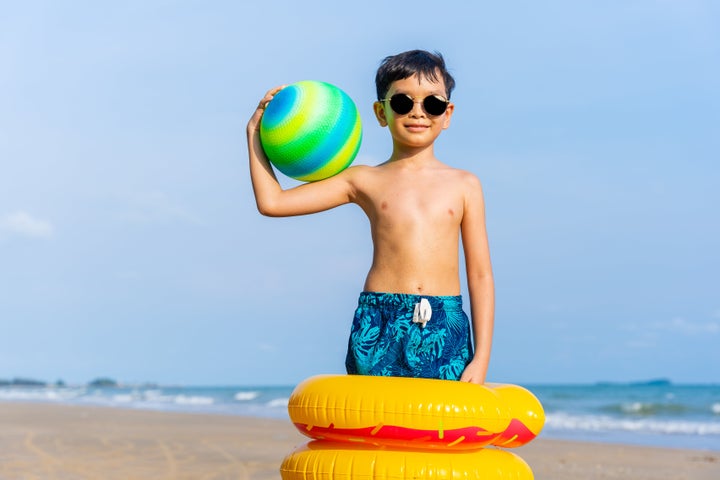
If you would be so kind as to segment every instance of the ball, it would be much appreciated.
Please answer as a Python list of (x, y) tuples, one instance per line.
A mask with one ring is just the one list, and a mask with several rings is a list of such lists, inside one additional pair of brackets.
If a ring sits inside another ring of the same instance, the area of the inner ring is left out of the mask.
[(349, 166), (357, 155), (362, 139), (362, 126), (357, 107), (349, 96), (342, 89), (325, 82), (308, 80), (292, 84), (280, 90), (267, 105), (260, 123), (260, 139), (264, 150), (270, 162), (285, 175), (303, 181), (316, 181), (335, 175)]

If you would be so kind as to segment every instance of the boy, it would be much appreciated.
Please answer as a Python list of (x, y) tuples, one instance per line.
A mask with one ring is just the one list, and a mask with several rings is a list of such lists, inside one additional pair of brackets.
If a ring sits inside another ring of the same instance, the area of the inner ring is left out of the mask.
[[(356, 203), (366, 214), (370, 222), (374, 253), (352, 326), (346, 363), (348, 373), (454, 379), (481, 384), (485, 382), (490, 355), (494, 318), (494, 286), (485, 223), (483, 194), (479, 180), (471, 173), (452, 168), (440, 162), (434, 155), (434, 141), (448, 126), (455, 106), (449, 100), (454, 84), (441, 55), (419, 50), (413, 50), (383, 59), (376, 76), (377, 100), (372, 107), (380, 126), (389, 128), (393, 147), (389, 160), (377, 166), (353, 166), (330, 178), (282, 190), (264, 153), (259, 138), (259, 125), (265, 106), (282, 87), (269, 90), (247, 124), (250, 172), (258, 210), (266, 216), (290, 216), (319, 212), (347, 203)], [(464, 250), (475, 351), (470, 340), (470, 323), (462, 308), (459, 272), (459, 244), (461, 235)]]

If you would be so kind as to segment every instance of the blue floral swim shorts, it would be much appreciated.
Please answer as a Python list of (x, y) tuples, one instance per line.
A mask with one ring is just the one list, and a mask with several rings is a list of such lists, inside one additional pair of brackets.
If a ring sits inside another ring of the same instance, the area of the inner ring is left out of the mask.
[(458, 380), (473, 354), (468, 316), (462, 310), (462, 296), (430, 296), (368, 292), (361, 292), (351, 329), (346, 360), (347, 374), (436, 378)]

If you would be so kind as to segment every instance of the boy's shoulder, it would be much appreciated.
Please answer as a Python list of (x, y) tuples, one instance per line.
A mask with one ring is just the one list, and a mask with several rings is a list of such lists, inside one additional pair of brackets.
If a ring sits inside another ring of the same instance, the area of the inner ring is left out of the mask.
[(450, 166), (443, 163), (437, 170), (434, 175), (434, 181), (440, 190), (451, 192), (460, 197), (466, 202), (475, 203), (483, 197), (482, 185), (478, 176), (470, 171)]
[(481, 183), (479, 177), (470, 171), (458, 168), (442, 163), (440, 163), (437, 170), (437, 178), (441, 181), (453, 182), (457, 186), (462, 186), (473, 189), (477, 188), (481, 188)]

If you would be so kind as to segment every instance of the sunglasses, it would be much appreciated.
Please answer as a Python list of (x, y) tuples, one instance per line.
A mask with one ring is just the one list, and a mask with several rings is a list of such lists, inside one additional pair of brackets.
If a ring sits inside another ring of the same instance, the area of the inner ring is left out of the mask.
[[(389, 98), (382, 99), (381, 102), (388, 101), (391, 108), (397, 115), (404, 115), (410, 113), (414, 107), (415, 101), (412, 97), (406, 94), (398, 93)], [(429, 95), (422, 100), (422, 106), (426, 113), (432, 116), (441, 116), (447, 109), (449, 102), (450, 101), (439, 95)]]

